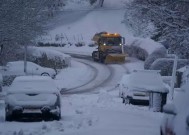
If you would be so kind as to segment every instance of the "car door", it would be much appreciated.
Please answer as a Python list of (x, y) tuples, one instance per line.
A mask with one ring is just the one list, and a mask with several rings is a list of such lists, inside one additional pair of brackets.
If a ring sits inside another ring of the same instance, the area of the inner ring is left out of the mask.
[(40, 66), (36, 64), (31, 62), (27, 62), (27, 74), (30, 75), (41, 75)]

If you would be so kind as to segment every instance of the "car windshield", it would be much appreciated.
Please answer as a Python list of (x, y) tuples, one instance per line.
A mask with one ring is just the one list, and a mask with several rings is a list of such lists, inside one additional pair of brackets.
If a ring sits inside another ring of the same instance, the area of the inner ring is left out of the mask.
[(104, 43), (108, 46), (119, 46), (121, 43), (121, 38), (119, 37), (107, 37), (103, 39), (103, 43)]

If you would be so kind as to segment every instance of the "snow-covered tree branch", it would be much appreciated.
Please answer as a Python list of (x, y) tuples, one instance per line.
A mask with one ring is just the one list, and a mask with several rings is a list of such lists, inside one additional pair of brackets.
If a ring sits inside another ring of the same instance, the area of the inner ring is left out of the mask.
[(159, 41), (165, 44), (171, 51), (175, 53), (179, 56), (183, 58), (189, 58), (188, 41), (189, 43), (189, 30), (188, 32), (189, 24), (189, 1), (187, 0), (142, 0), (144, 1), (138, 0), (134, 0), (134, 1), (127, 5), (127, 9), (129, 9), (125, 16), (125, 20), (127, 24), (133, 28), (134, 28), (135, 35), (139, 36), (143, 36), (154, 35), (150, 37), (157, 41)]
[(32, 41), (39, 35), (43, 34), (45, 29), (45, 22), (46, 22), (48, 18), (48, 13), (51, 11), (46, 10), (49, 4), (53, 4), (51, 0), (41, 0), (43, 1), (35, 0), (1, 0), (0, 3), (0, 16), (1, 20), (0, 27), (0, 42), (4, 47), (3, 54), (1, 54), (5, 59), (6, 55), (9, 56), (11, 55), (7, 52), (13, 51), (11, 52), (15, 52), (14, 48), (18, 48), (21, 46), (31, 44)]

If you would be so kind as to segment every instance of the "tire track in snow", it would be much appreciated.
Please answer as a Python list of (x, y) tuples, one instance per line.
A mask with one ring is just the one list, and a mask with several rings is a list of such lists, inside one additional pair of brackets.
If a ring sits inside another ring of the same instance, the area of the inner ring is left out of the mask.
[[(116, 84), (121, 78), (122, 75), (126, 73), (129, 73), (129, 69), (127, 68), (125, 64), (111, 64), (107, 65), (105, 64), (99, 63), (92, 61), (92, 60), (91, 56), (82, 55), (76, 54), (68, 54), (71, 55), (73, 57), (79, 62), (86, 65), (87, 66), (92, 69), (92, 70), (95, 74), (89, 81), (79, 86), (69, 89), (64, 90), (62, 93), (65, 94), (79, 94), (83, 93), (94, 92), (94, 93), (99, 92), (99, 89), (107, 87), (105, 88), (107, 89), (105, 90), (110, 91), (115, 89), (117, 85)], [(103, 79), (98, 76), (102, 74), (107, 74), (108, 71), (108, 75), (104, 78)], [(104, 68), (103, 71), (102, 70), (101, 72), (102, 68)], [(104, 71), (106, 70), (107, 72), (105, 73)], [(97, 81), (99, 82), (96, 82)]]
[(125, 64), (120, 65), (125, 69), (125, 73), (128, 74), (130, 73), (129, 69), (127, 68)]
[(77, 62), (79, 62), (85, 65), (90, 68), (91, 68), (94, 73), (93, 77), (90, 79), (85, 83), (79, 86), (77, 86), (73, 88), (67, 89), (62, 92), (63, 94), (71, 91), (82, 87), (92, 82), (96, 79), (98, 71), (98, 69), (91, 65), (85, 62), (79, 61), (77, 59)]
[[(85, 64), (89, 67), (93, 69), (93, 71), (97, 74), (89, 81), (88, 82), (88, 83), (83, 84), (83, 85), (76, 88), (69, 89), (61, 93), (66, 94), (79, 94), (91, 92), (103, 86), (108, 83), (111, 79), (113, 75), (112, 68), (103, 64), (97, 63), (90, 60), (87, 60), (81, 59), (77, 61)], [(105, 71), (106, 72), (105, 75), (101, 74)], [(100, 70), (104, 69), (103, 70), (103, 71)], [(82, 60), (84, 61), (81, 61)]]

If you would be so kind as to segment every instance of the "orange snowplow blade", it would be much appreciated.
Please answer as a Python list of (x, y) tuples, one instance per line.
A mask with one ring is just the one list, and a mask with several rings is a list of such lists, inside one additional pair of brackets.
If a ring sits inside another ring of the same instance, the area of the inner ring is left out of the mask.
[(108, 54), (105, 59), (104, 63), (106, 64), (111, 63), (124, 63), (125, 61), (126, 55), (124, 54)]

